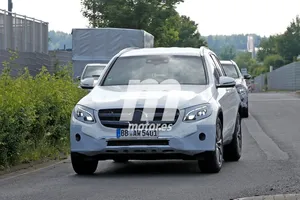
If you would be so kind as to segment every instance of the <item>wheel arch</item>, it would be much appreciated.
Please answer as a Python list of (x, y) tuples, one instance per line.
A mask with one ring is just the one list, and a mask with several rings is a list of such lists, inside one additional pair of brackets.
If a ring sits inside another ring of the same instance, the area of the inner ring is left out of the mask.
[(221, 118), (220, 119), (223, 127), (223, 112), (221, 108), (220, 107), (217, 114), (217, 118)]

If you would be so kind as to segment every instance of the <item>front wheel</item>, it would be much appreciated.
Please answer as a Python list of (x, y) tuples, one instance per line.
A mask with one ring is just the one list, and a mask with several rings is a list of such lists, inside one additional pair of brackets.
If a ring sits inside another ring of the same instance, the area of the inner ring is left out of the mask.
[(98, 161), (96, 160), (84, 160), (84, 157), (82, 156), (76, 155), (76, 156), (71, 154), (71, 158), (72, 166), (75, 172), (79, 175), (89, 175), (93, 174), (96, 170), (98, 165)]
[(226, 145), (224, 148), (224, 160), (227, 161), (237, 161), (240, 159), (242, 150), (242, 137), (241, 118), (239, 114), (239, 112), (237, 115), (235, 129), (233, 134), (233, 138), (230, 144)]
[(248, 106), (244, 108), (242, 108), (242, 113), (241, 111), (242, 117), (243, 118), (248, 118), (249, 117), (249, 113)]
[(199, 169), (204, 173), (217, 173), (221, 170), (223, 163), (223, 142), (222, 127), (222, 123), (220, 119), (218, 117), (216, 124), (216, 135), (215, 150), (211, 152), (206, 152), (205, 155), (205, 159), (203, 160), (199, 160), (198, 163)]
[(248, 118), (249, 116), (249, 108), (248, 97), (246, 97), (247, 99), (246, 98), (247, 102), (245, 107), (241, 107), (241, 113), (240, 114), (241, 118)]

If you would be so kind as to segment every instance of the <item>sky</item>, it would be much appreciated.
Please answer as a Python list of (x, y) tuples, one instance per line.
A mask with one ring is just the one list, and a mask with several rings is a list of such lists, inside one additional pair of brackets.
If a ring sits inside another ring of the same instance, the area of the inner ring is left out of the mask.
[[(198, 25), (200, 34), (204, 36), (210, 35), (221, 34), (225, 35), (245, 33), (255, 33), (263, 36), (267, 36), (284, 32), (286, 28), (290, 23), (300, 12), (300, 0), (185, 0), (185, 2), (177, 6), (177, 10), (180, 14), (190, 16)], [(35, 18), (49, 23), (49, 30), (61, 31), (70, 33), (73, 28), (84, 28), (88, 26), (88, 21), (81, 15), (81, 9), (80, 0), (13, 0), (13, 12)], [(0, 8), (7, 10), (7, 0), (1, 0), (0, 4)]]

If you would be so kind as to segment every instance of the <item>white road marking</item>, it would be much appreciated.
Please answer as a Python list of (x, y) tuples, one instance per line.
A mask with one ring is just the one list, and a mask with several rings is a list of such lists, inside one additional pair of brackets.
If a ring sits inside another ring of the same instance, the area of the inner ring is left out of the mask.
[(289, 158), (288, 154), (280, 149), (276, 143), (263, 131), (259, 124), (251, 114), (249, 112), (249, 118), (245, 120), (244, 121), (248, 131), (257, 143), (267, 156), (267, 159), (270, 160), (288, 160)]

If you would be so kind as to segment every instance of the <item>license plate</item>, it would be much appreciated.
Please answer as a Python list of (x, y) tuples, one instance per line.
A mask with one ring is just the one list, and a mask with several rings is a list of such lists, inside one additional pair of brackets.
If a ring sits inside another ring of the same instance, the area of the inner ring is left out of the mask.
[(154, 129), (148, 130), (147, 129), (141, 130), (122, 129), (117, 129), (116, 132), (116, 137), (119, 138), (158, 138), (159, 134), (159, 131)]

